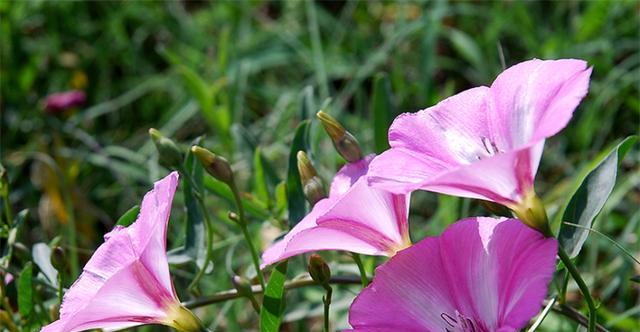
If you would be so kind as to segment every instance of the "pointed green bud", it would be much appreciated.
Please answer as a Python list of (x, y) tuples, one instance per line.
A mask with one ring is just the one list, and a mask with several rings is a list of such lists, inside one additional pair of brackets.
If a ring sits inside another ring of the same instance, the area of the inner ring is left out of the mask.
[(332, 140), (337, 151), (343, 158), (349, 162), (356, 162), (362, 159), (363, 156), (357, 139), (349, 132), (334, 118), (328, 114), (320, 110), (316, 115), (321, 122), (326, 131)]
[(230, 186), (235, 186), (234, 181), (234, 175), (229, 163), (225, 158), (219, 156), (204, 148), (197, 146), (192, 146), (191, 149), (192, 152), (198, 159), (202, 164), (204, 168), (210, 175), (219, 180), (225, 183)]
[(312, 279), (317, 283), (323, 285), (328, 285), (330, 280), (331, 276), (330, 268), (321, 256), (317, 254), (312, 254), (309, 260), (308, 271)]
[(301, 182), (305, 196), (311, 205), (315, 205), (320, 200), (326, 197), (326, 194), (322, 182), (313, 166), (304, 151), (298, 151), (297, 156), (297, 164), (299, 173), (301, 178)]
[(253, 293), (251, 284), (248, 279), (245, 278), (238, 275), (236, 275), (232, 277), (232, 283), (235, 289), (237, 290), (238, 294), (244, 297), (249, 297), (253, 296)]
[(172, 169), (176, 169), (180, 167), (182, 163), (183, 158), (179, 148), (172, 140), (162, 135), (161, 132), (153, 128), (149, 128), (149, 134), (159, 153), (159, 160), (161, 165), (168, 168)]
[(61, 273), (66, 268), (67, 264), (66, 253), (65, 255), (64, 249), (59, 246), (56, 246), (52, 248), (50, 258), (51, 263), (54, 268)]

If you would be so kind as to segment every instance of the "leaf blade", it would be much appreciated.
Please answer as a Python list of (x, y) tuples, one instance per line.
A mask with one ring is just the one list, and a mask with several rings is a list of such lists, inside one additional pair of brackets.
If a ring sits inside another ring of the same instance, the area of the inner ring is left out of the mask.
[(573, 194), (562, 215), (562, 221), (567, 221), (583, 227), (561, 227), (558, 235), (558, 239), (560, 243), (565, 249), (572, 259), (578, 255), (589, 234), (589, 229), (592, 225), (595, 219), (602, 209), (612, 191), (616, 181), (618, 164), (637, 140), (638, 136), (629, 136), (610, 150), (588, 173), (584, 178), (578, 188)]
[(306, 120), (300, 123), (297, 128), (294, 137), (290, 150), (286, 184), (287, 200), (289, 215), (289, 226), (292, 228), (306, 215), (306, 202), (297, 166), (297, 151), (308, 151), (308, 130), (310, 122)]
[(288, 264), (288, 260), (285, 260), (277, 265), (274, 269), (265, 290), (265, 293), (260, 313), (260, 332), (278, 332), (280, 326), (285, 307), (284, 300), (285, 289), (284, 289)]

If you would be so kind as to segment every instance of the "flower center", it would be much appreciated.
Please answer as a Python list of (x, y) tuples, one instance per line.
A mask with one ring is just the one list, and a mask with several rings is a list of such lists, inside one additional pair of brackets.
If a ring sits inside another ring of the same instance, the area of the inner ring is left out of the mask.
[(442, 312), (440, 316), (445, 323), (445, 332), (483, 332), (483, 329), (479, 327), (475, 321), (471, 318), (465, 316), (461, 314), (456, 310), (454, 316)]
[[(499, 153), (503, 153), (498, 148), (496, 144), (488, 138), (486, 137), (481, 137), (481, 141), (486, 152), (487, 152), (488, 156), (492, 156)], [(478, 159), (481, 159), (480, 155), (479, 157), (478, 155)]]

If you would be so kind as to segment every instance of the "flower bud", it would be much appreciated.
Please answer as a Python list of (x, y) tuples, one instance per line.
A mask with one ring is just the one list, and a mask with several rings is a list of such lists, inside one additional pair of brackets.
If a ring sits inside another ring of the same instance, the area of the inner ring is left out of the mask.
[(66, 268), (67, 262), (66, 255), (63, 248), (59, 247), (60, 246), (55, 246), (52, 250), (51, 252), (50, 259), (52, 265), (60, 274)]
[(182, 163), (182, 154), (177, 146), (173, 141), (168, 138), (164, 136), (157, 130), (153, 128), (149, 128), (149, 134), (159, 153), (159, 158), (160, 164), (168, 168), (172, 169), (176, 169), (180, 167)]
[(251, 297), (253, 294), (252, 287), (249, 281), (245, 278), (238, 275), (236, 275), (232, 277), (232, 283), (235, 289), (237, 290), (238, 294), (244, 297)]
[(297, 165), (300, 176), (304, 194), (311, 205), (313, 205), (326, 196), (322, 182), (313, 166), (304, 151), (298, 151), (297, 156)]
[(321, 256), (317, 254), (312, 254), (309, 260), (308, 271), (312, 279), (317, 283), (323, 285), (328, 285), (331, 275), (330, 268)]
[(198, 159), (202, 164), (204, 168), (210, 175), (219, 180), (225, 183), (230, 186), (234, 186), (234, 175), (229, 163), (226, 159), (215, 154), (208, 150), (198, 146), (192, 146), (191, 149), (192, 152)]
[(316, 115), (321, 122), (326, 131), (332, 140), (337, 151), (343, 158), (349, 162), (356, 162), (362, 159), (362, 153), (356, 138), (350, 133), (334, 118), (328, 114), (320, 110)]

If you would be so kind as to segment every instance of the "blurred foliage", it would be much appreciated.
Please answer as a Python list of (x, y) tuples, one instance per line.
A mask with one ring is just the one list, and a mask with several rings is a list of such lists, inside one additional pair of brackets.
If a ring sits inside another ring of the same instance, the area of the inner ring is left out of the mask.
[[(585, 59), (594, 67), (590, 92), (563, 133), (548, 140), (536, 184), (552, 215), (564, 202), (580, 172), (594, 157), (621, 138), (640, 131), (640, 7), (637, 1), (489, 2), (422, 2), (360, 1), (306, 2), (293, 0), (280, 2), (253, 1), (201, 2), (90, 2), (0, 1), (0, 153), (9, 178), (11, 209), (15, 212), (27, 209), (9, 272), (16, 275), (32, 266), (30, 248), (37, 243), (61, 243), (68, 250), (79, 255), (80, 267), (120, 217), (138, 203), (153, 181), (169, 172), (158, 164), (158, 154), (146, 132), (153, 126), (175, 141), (186, 152), (196, 137), (205, 137), (199, 144), (231, 160), (247, 210), (251, 232), (263, 247), (287, 228), (287, 201), (284, 186), (291, 142), (297, 125), (321, 109), (335, 116), (358, 138), (367, 154), (385, 145), (374, 137), (374, 114), (381, 114), (380, 105), (387, 105), (389, 119), (402, 112), (421, 110), (452, 94), (476, 85), (488, 85), (504, 67), (534, 57), (547, 59), (567, 57)], [(630, 281), (640, 270), (602, 236), (589, 237), (578, 264), (599, 303), (600, 322), (613, 331), (639, 330), (639, 286)], [(208, 177), (204, 182), (206, 204), (220, 235), (214, 238), (213, 271), (200, 283), (204, 295), (231, 288), (231, 275), (255, 276), (246, 247), (237, 228), (228, 220), (227, 212), (234, 207), (232, 194), (220, 183)], [(594, 226), (638, 256), (639, 251), (640, 155), (634, 148), (621, 167), (617, 185)], [(413, 196), (411, 223), (414, 239), (439, 233), (447, 224), (467, 215), (487, 214), (476, 202), (422, 192)], [(288, 293), (284, 331), (320, 330), (322, 322), (322, 288), (307, 288)], [(178, 254), (184, 247), (188, 220), (183, 195), (177, 194), (170, 225), (169, 248), (174, 248), (172, 273), (178, 290), (184, 290), (197, 271), (196, 263)], [(259, 319), (246, 301), (238, 300), (201, 308), (196, 313), (215, 330), (242, 331), (254, 329)], [(29, 325), (37, 326), (50, 320), (49, 308), (57, 303), (56, 289), (43, 276), (42, 267), (33, 266), (34, 293), (20, 299), (20, 311), (31, 309)], [(327, 185), (342, 161), (316, 119), (310, 122), (307, 152)], [(87, 92), (86, 106), (54, 114), (43, 112), (42, 101), (48, 94), (71, 89)], [(331, 312), (338, 328), (346, 328), (346, 309), (359, 287), (337, 287)], [(358, 271), (347, 255), (324, 252), (334, 273)], [(575, 324), (552, 313), (539, 329), (546, 331), (575, 331)], [(291, 259), (288, 277), (305, 272), (304, 258)], [(68, 287), (79, 271), (71, 264), (63, 281)], [(568, 302), (582, 306), (578, 293), (571, 283)], [(6, 287), (12, 305), (17, 308), (15, 282)], [(378, 74), (388, 78), (385, 88), (374, 89)], [(386, 100), (372, 94), (375, 90), (384, 91)], [(365, 263), (369, 266), (380, 259), (367, 258)], [(32, 281), (21, 277), (20, 288)], [(44, 305), (31, 307), (31, 300)]]

